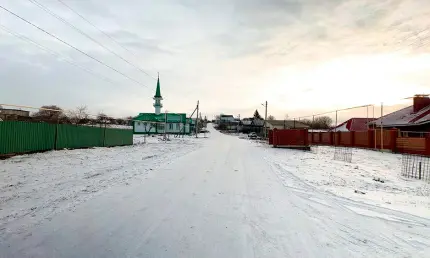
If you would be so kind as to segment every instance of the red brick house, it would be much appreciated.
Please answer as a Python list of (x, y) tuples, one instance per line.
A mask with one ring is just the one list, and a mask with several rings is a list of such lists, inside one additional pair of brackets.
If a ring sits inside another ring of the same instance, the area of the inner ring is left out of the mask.
[(426, 95), (416, 95), (413, 99), (413, 105), (399, 110), (392, 113), (386, 115), (369, 123), (370, 126), (380, 128), (381, 126), (384, 128), (396, 128), (402, 131), (419, 132), (430, 132), (430, 98)]

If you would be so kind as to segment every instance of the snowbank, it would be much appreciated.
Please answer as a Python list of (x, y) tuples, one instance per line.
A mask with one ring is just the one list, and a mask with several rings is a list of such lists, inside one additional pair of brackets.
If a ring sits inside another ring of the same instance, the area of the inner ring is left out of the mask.
[(28, 227), (50, 218), (55, 214), (67, 208), (72, 208), (103, 190), (116, 184), (128, 184), (127, 181), (138, 176), (144, 176), (150, 171), (190, 152), (200, 147), (202, 143), (191, 137), (178, 138), (170, 137), (170, 141), (164, 142), (157, 137), (148, 137), (147, 143), (143, 145), (143, 136), (135, 136), (135, 146), (54, 151), (29, 155), (16, 156), (7, 160), (0, 161), (0, 236), (17, 231), (23, 231)]
[[(430, 185), (423, 181), (405, 178), (400, 175), (401, 169), (401, 155), (361, 149), (353, 149), (352, 163), (333, 160), (335, 147), (318, 146), (313, 152), (307, 152), (292, 150), (267, 148), (267, 158), (276, 165), (281, 178), (289, 178), (292, 174), (300, 182), (331, 194), (358, 201), (429, 218), (430, 214)], [(293, 186), (298, 183), (288, 181), (283, 183)]]

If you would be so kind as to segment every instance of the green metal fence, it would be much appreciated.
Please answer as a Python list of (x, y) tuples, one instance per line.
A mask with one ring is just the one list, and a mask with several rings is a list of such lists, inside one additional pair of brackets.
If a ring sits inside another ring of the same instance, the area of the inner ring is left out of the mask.
[(95, 127), (81, 126), (62, 124), (58, 126), (56, 149), (63, 149), (68, 148), (72, 149), (77, 148), (100, 147), (104, 146), (103, 143), (104, 132), (105, 128)]
[(93, 147), (108, 147), (126, 145), (133, 145), (133, 131), (126, 129), (116, 129), (100, 127), (76, 126), (78, 125), (37, 123), (14, 121), (4, 121), (0, 123), (0, 155), (9, 154), (15, 154), (67, 148), (69, 149)]
[(11, 121), (0, 122), (0, 154), (19, 153), (38, 151), (50, 150), (54, 148), (55, 136), (55, 127), (49, 124), (43, 123), (34, 123)]
[(106, 130), (104, 146), (109, 147), (113, 146), (132, 145), (133, 143), (133, 130), (116, 129), (112, 129), (110, 128)]

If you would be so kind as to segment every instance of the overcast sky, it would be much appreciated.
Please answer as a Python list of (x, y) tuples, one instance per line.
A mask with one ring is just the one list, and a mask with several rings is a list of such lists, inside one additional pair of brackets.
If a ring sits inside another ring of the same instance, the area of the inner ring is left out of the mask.
[[(115, 72), (0, 9), (0, 81), (0, 103), (11, 103), (38, 107), (47, 104), (55, 104), (67, 109), (86, 104), (93, 113), (101, 111), (116, 116), (135, 115), (140, 112), (152, 112), (156, 82), (153, 78), (160, 72), (161, 89), (166, 109), (173, 112), (192, 112), (198, 99), (201, 103), (202, 112), (210, 116), (221, 112), (250, 117), (256, 108), (265, 113), (261, 103), (267, 100), (269, 104), (269, 113), (281, 119), (288, 113), (291, 117), (321, 112), (338, 108), (382, 102), (398, 104), (395, 100), (416, 94), (430, 92), (430, 67), (428, 18), (430, 14), (430, 1), (424, 0), (149, 0), (61, 0), (120, 43), (123, 48), (98, 31), (56, 0), (36, 0), (52, 12), (66, 20), (92, 37), (103, 45), (152, 76), (148, 76), (27, 0), (0, 0), (0, 5), (19, 15), (131, 78), (133, 81)], [(63, 57), (56, 57), (6, 32), (4, 28), (30, 38), (45, 47), (60, 53)], [(62, 60), (67, 59), (109, 80), (102, 80)], [(365, 116), (364, 110), (358, 115)]]

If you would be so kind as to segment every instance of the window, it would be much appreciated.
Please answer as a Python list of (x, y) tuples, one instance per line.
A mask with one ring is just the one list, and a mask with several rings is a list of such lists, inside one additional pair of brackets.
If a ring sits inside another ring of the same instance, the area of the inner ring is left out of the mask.
[(139, 122), (137, 122), (137, 124), (139, 127), (141, 123)]
[(169, 125), (169, 129), (172, 130), (173, 130), (173, 125), (175, 124), (171, 123)]

